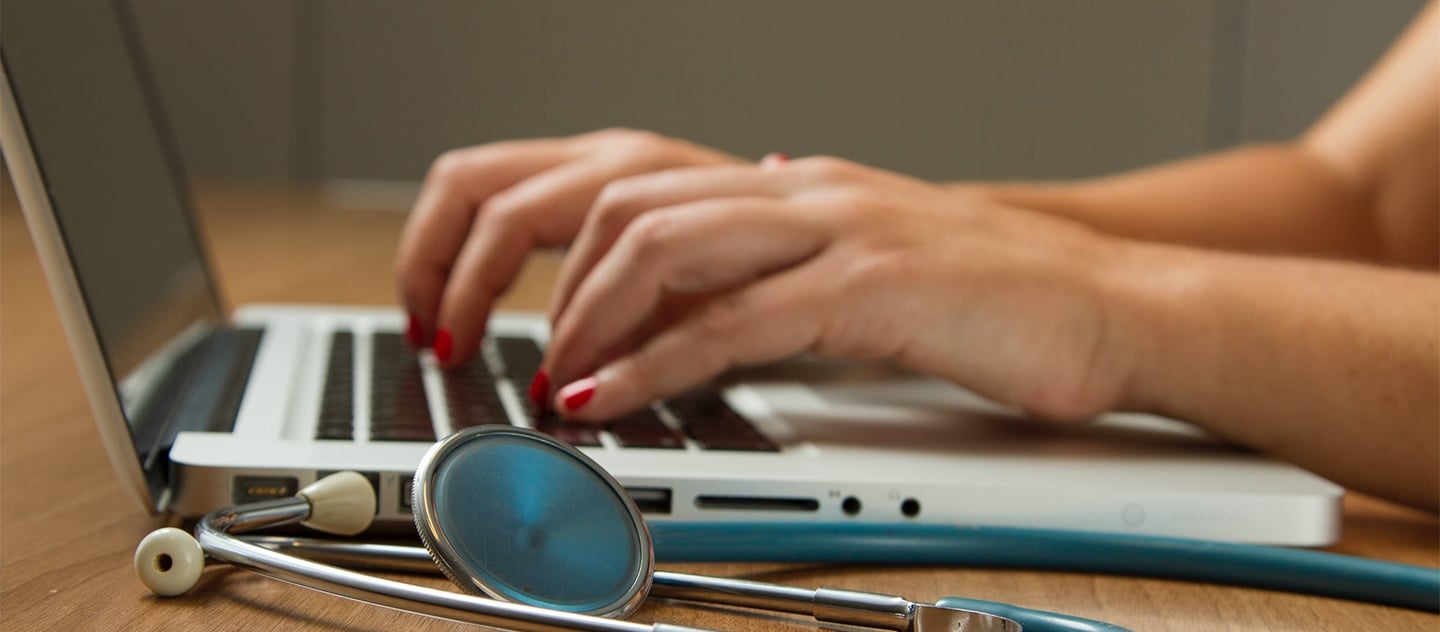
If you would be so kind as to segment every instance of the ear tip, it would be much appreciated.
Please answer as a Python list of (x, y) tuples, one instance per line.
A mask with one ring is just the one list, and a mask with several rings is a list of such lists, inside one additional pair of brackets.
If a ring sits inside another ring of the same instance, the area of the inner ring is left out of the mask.
[(133, 563), (138, 577), (154, 595), (165, 597), (180, 595), (188, 591), (198, 582), (204, 567), (204, 554), (200, 545), (189, 533), (172, 526), (155, 530), (142, 539), (136, 550)]
[(299, 494), (307, 499), (311, 506), (311, 516), (301, 524), (318, 530), (341, 535), (354, 535), (365, 531), (373, 520), (377, 504), (375, 489), (366, 477), (356, 472), (348, 471), (329, 475), (302, 489)]

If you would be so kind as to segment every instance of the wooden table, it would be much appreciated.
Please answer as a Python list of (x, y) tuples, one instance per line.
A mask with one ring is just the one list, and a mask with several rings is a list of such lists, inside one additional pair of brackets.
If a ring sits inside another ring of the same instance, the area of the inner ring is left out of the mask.
[[(173, 600), (152, 597), (131, 572), (131, 558), (138, 539), (168, 520), (147, 515), (118, 486), (97, 438), (83, 392), (23, 220), (7, 183), (0, 218), (0, 628), (7, 630), (52, 629), (334, 629), (339, 630), (452, 629), (460, 625), (367, 606), (297, 588), (227, 567), (210, 568), (194, 593)], [(920, 601), (958, 595), (1008, 602), (1110, 621), (1139, 630), (1440, 630), (1438, 615), (1315, 597), (1169, 581), (1078, 574), (923, 567), (873, 567), (759, 564), (690, 564), (672, 569), (760, 579), (806, 587), (827, 586), (901, 594)], [(218, 277), (231, 305), (264, 301), (394, 304), (390, 265), (403, 213), (330, 209), (320, 192), (209, 184), (199, 202)], [(1440, 525), (1435, 516), (1354, 495), (1345, 502), (1344, 537), (1332, 551), (1440, 567)], [(652, 602), (633, 618), (737, 630), (808, 629), (814, 627), (796, 619), (739, 617), (737, 611)], [(543, 310), (557, 262), (555, 256), (536, 256), (502, 308)], [(421, 577), (412, 581), (443, 587), (444, 581)]]

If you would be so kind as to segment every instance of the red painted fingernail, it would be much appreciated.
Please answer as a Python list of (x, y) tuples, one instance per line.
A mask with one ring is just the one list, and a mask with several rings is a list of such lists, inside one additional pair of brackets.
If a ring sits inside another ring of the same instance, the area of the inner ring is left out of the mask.
[(569, 384), (560, 390), (559, 395), (564, 406), (567, 411), (574, 411), (582, 407), (591, 400), (595, 392), (597, 381), (593, 376)]
[(433, 350), (438, 360), (443, 363), (449, 360), (453, 350), (453, 342), (451, 333), (446, 329), (440, 329), (436, 334), (433, 346)]
[(549, 378), (546, 371), (540, 370), (534, 376), (528, 390), (528, 396), (535, 409), (542, 411), (548, 410), (548, 398), (550, 387)]
[(773, 161), (779, 163), (784, 163), (789, 161), (789, 158), (787, 154), (782, 152), (772, 152), (768, 157)]
[(409, 345), (415, 348), (421, 347), (423, 343), (423, 332), (419, 320), (412, 314), (410, 314), (405, 336)]

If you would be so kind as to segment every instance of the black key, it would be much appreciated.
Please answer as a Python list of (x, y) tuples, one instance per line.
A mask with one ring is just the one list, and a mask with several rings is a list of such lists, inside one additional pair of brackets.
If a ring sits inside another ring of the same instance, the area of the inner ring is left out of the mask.
[(373, 338), (371, 397), (371, 439), (378, 441), (432, 441), (436, 439), (424, 387), (421, 368), (417, 358), (406, 346), (399, 333), (376, 333)]
[(493, 392), (490, 396), (461, 394), (452, 394), (447, 397), (447, 409), (455, 430), (475, 425), (490, 424), (508, 424), (509, 420), (504, 410), (501, 400)]
[(485, 357), (476, 356), (468, 365), (446, 371), (441, 380), (445, 385), (445, 408), (451, 418), (451, 424), (456, 430), (493, 423), (510, 424), (510, 418), (505, 413), (505, 407), (500, 398), (500, 393), (495, 392), (495, 378), (485, 364)]
[(535, 429), (575, 446), (600, 446), (599, 433), (599, 428), (596, 424), (567, 421), (552, 414), (544, 414), (535, 420)]
[(685, 445), (683, 436), (669, 428), (652, 410), (644, 409), (610, 422), (607, 428), (623, 447), (644, 448), (683, 449)]
[(509, 420), (497, 390), (495, 379), (486, 366), (482, 357), (477, 356), (469, 365), (446, 371), (442, 379), (444, 384), (446, 405), (454, 429), (487, 424), (510, 424)]
[(349, 440), (353, 438), (354, 400), (353, 402), (354, 338), (351, 332), (337, 331), (332, 334), (325, 382), (320, 408), (316, 439)]
[(717, 390), (702, 390), (680, 396), (665, 403), (675, 417), (680, 420), (685, 433), (706, 449), (719, 450), (758, 451), (779, 452), (779, 447), (756, 429), (744, 418), (730, 408)]
[(494, 339), (505, 375), (522, 387), (528, 384), (539, 369), (543, 360), (543, 352), (534, 339), (527, 337), (505, 337), (501, 336)]

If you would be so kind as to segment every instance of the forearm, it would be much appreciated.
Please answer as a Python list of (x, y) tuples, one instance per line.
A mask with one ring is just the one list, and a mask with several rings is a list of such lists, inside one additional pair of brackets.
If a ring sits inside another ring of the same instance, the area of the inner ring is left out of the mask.
[(1123, 401), (1124, 406), (1190, 420), (1228, 439), (1292, 461), (1347, 486), (1433, 510), (1440, 506), (1440, 276), (1347, 263), (1228, 254), (1136, 243), (1119, 278), (1115, 301), (1118, 327), (1134, 335), (1133, 368)]
[(1280, 144), (1248, 147), (1098, 179), (1071, 182), (955, 184), (957, 189), (970, 191), (1004, 204), (1023, 207), (1075, 219), (1105, 232), (1136, 239), (1240, 251), (1280, 253), (1359, 259), (1377, 259), (1384, 256), (1361, 198), (1326, 164), (1298, 145)]

